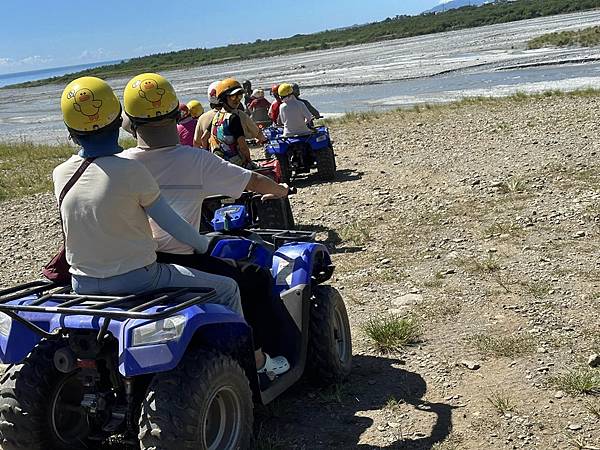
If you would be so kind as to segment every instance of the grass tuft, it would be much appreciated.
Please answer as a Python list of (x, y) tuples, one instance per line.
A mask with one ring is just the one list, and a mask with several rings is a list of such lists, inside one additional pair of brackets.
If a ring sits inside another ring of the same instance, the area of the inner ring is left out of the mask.
[(367, 244), (371, 239), (370, 232), (370, 227), (366, 224), (357, 221), (349, 224), (343, 227), (339, 231), (339, 235), (342, 240), (352, 243), (359, 246), (363, 246)]
[(492, 392), (490, 396), (487, 399), (493, 407), (497, 410), (500, 415), (504, 415), (509, 412), (513, 412), (517, 409), (511, 397), (505, 392), (497, 392)]
[(524, 191), (526, 186), (526, 182), (518, 177), (512, 177), (506, 181), (502, 182), (499, 187), (501, 192), (506, 193), (519, 193)]
[(481, 334), (473, 336), (469, 339), (476, 349), (482, 354), (486, 356), (505, 357), (513, 357), (530, 353), (534, 350), (535, 347), (533, 339), (527, 336), (516, 335), (494, 336)]
[(418, 342), (421, 334), (420, 326), (414, 318), (401, 318), (391, 314), (390, 316), (375, 318), (368, 321), (364, 326), (364, 331), (374, 342), (377, 349), (383, 352), (390, 352)]
[(547, 381), (549, 385), (550, 385), (566, 392), (572, 395), (579, 395), (583, 394), (596, 395), (600, 395), (600, 371), (590, 368), (584, 367), (579, 369), (569, 370), (568, 372), (549, 377)]

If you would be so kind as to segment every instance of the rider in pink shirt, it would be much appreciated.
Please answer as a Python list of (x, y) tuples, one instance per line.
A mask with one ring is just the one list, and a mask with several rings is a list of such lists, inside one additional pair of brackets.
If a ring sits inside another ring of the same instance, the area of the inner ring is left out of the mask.
[(180, 103), (179, 107), (180, 115), (177, 126), (177, 131), (179, 135), (180, 142), (182, 145), (186, 145), (193, 146), (194, 138), (194, 134), (197, 122), (197, 119), (191, 116), (189, 109), (186, 104)]

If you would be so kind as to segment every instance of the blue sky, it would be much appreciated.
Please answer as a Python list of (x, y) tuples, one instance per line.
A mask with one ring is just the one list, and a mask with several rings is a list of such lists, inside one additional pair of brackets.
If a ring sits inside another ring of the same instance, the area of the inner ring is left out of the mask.
[(399, 14), (417, 14), (438, 4), (441, 0), (256, 0), (252, 2), (191, 0), (169, 1), (147, 0), (142, 1), (120, 0), (101, 0), (82, 2), (63, 0), (32, 0), (28, 1), (2, 0), (3, 22), (0, 32), (0, 74), (126, 58), (187, 48), (208, 47), (307, 33), (379, 20)]

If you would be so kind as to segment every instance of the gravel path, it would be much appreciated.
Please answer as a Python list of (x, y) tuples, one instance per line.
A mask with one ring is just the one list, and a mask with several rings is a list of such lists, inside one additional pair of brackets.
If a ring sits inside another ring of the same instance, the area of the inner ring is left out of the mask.
[[(355, 364), (349, 383), (324, 390), (301, 384), (266, 408), (258, 408), (259, 448), (300, 449), (358, 448), (423, 449), (590, 449), (600, 447), (599, 398), (568, 393), (568, 386), (548, 384), (553, 376), (586, 367), (589, 355), (600, 351), (600, 322), (597, 303), (600, 296), (600, 266), (596, 257), (600, 243), (599, 125), (595, 119), (600, 97), (555, 97), (520, 101), (502, 101), (418, 112), (390, 113), (368, 122), (340, 123), (332, 127), (338, 161), (338, 181), (318, 184), (314, 178), (299, 180), (300, 193), (292, 199), (296, 222), (315, 231), (331, 249), (337, 269), (332, 283), (342, 291), (353, 326)], [(0, 205), (2, 239), (0, 279), (3, 285), (31, 279), (58, 246), (58, 220), (52, 196), (45, 194)], [(389, 314), (413, 314), (421, 323), (422, 343), (391, 354), (379, 354), (361, 328), (370, 318)]]

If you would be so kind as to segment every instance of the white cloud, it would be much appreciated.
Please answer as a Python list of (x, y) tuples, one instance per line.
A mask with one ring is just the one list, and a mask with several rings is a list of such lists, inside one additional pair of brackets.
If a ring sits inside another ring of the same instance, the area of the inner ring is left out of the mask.
[(79, 56), (79, 59), (83, 60), (86, 59), (86, 60), (93, 59), (100, 59), (107, 58), (110, 54), (106, 52), (103, 48), (99, 48), (95, 49), (87, 49), (83, 50)]
[(53, 58), (48, 56), (32, 55), (34, 56), (29, 56), (21, 59), (17, 62), (24, 65), (26, 65), (45, 64), (50, 62), (54, 59)]

